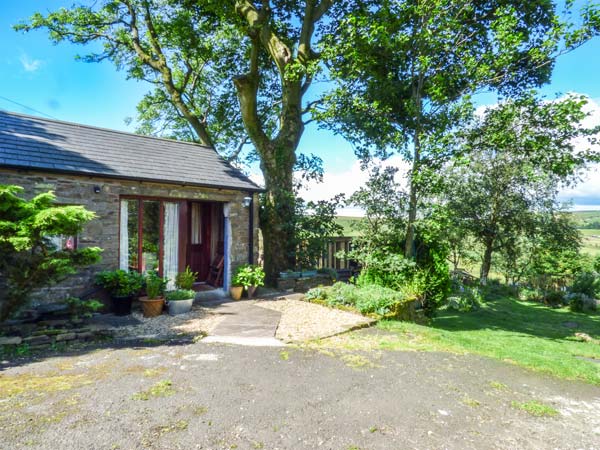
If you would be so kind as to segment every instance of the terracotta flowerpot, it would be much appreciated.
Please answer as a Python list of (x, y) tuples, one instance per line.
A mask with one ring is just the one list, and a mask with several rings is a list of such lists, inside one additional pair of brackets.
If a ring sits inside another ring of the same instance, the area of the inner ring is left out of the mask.
[(248, 286), (247, 290), (248, 298), (254, 298), (255, 295), (258, 288), (257, 286)]
[(242, 296), (243, 292), (243, 286), (231, 286), (230, 289), (230, 295), (233, 300), (240, 300)]
[(155, 317), (161, 315), (163, 310), (164, 302), (164, 298), (162, 297), (157, 298), (153, 299), (149, 299), (148, 297), (140, 297), (140, 301), (142, 305), (143, 313), (143, 317)]

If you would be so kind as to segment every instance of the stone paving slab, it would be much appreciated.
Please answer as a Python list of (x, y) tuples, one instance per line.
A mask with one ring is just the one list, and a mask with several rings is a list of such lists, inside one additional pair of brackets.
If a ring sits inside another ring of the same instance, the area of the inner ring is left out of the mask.
[(274, 337), (252, 337), (230, 336), (208, 336), (201, 341), (204, 343), (220, 343), (246, 346), (261, 347), (283, 347), (287, 345)]
[(281, 313), (277, 311), (269, 310), (256, 306), (253, 301), (239, 301), (224, 303), (216, 307), (212, 313), (226, 315), (225, 319), (212, 331), (211, 336), (251, 338), (269, 338), (274, 339), (277, 328), (281, 317)]

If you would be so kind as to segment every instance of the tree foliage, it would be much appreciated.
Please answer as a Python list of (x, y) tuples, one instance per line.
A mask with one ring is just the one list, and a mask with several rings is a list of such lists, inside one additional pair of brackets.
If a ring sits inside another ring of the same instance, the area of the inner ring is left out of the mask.
[(571, 228), (555, 214), (557, 210), (556, 197), (559, 188), (577, 180), (578, 173), (589, 161), (598, 161), (598, 155), (589, 148), (598, 130), (585, 128), (581, 122), (587, 115), (583, 109), (587, 99), (577, 96), (568, 96), (561, 100), (544, 102), (529, 94), (521, 99), (510, 100), (488, 109), (473, 121), (472, 125), (456, 136), (462, 147), (463, 157), (454, 161), (447, 173), (447, 185), (446, 204), (455, 220), (453, 226), (474, 237), (483, 249), (480, 281), (485, 284), (491, 267), (493, 254), (500, 251), (516, 265), (519, 250), (534, 238), (535, 243), (550, 236), (556, 240), (560, 236), (555, 232), (562, 231), (562, 243), (574, 240), (566, 238)]
[(299, 269), (316, 268), (320, 260), (327, 245), (333, 237), (341, 235), (343, 227), (336, 222), (336, 210), (343, 200), (343, 195), (339, 195), (329, 200), (323, 200), (315, 202), (305, 202), (302, 198), (298, 198), (296, 202), (296, 215), (297, 213), (295, 234), (296, 240), (296, 250), (295, 254), (296, 264)]
[(532, 86), (539, 86), (549, 81), (555, 56), (584, 42), (594, 33), (594, 9), (585, 9), (584, 14), (588, 19), (581, 28), (575, 29), (560, 18), (555, 4), (542, 0), (525, 2), (488, 0), (477, 2), (465, 0), (439, 0), (420, 2), (366, 0), (352, 5), (341, 21), (332, 25), (325, 49), (331, 73), (338, 86), (327, 98), (327, 111), (321, 116), (331, 128), (342, 134), (356, 145), (358, 156), (366, 162), (374, 155), (384, 158), (397, 151), (411, 163), (405, 253), (407, 257), (414, 255), (413, 239), (419, 201), (430, 192), (431, 177), (458, 149), (447, 139), (449, 130), (457, 128), (470, 114), (470, 96), (482, 90), (492, 90), (504, 95), (513, 96)]
[(0, 184), (0, 321), (7, 319), (28, 301), (33, 290), (60, 281), (80, 268), (99, 262), (101, 250), (93, 247), (70, 250), (55, 247), (50, 237), (59, 235), (76, 236), (85, 224), (96, 216), (80, 206), (59, 206), (54, 204), (55, 196), (50, 192), (38, 195), (29, 201), (19, 197), (22, 187)]

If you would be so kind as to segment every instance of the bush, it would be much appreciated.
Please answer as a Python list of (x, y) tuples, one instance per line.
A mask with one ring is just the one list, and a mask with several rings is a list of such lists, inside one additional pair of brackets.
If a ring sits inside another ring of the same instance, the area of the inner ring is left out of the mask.
[(360, 286), (369, 286), (376, 285), (403, 292), (407, 295), (417, 297), (421, 302), (427, 316), (432, 317), (438, 307), (442, 305), (450, 292), (451, 284), (449, 269), (444, 256), (428, 248), (422, 249), (417, 256), (417, 262), (409, 260), (398, 254), (379, 255), (371, 255), (364, 260), (365, 265), (355, 283)]
[(71, 318), (76, 320), (82, 317), (91, 317), (93, 313), (103, 308), (104, 304), (94, 299), (86, 300), (82, 300), (76, 297), (68, 296), (63, 302), (68, 306)]
[(181, 272), (176, 275), (175, 284), (178, 289), (185, 290), (191, 290), (198, 276), (198, 272), (192, 272), (190, 266), (187, 266), (184, 272)]
[(341, 305), (351, 307), (356, 309), (363, 314), (374, 314), (379, 316), (383, 316), (398, 309), (398, 304), (402, 304), (414, 299), (407, 298), (402, 292), (376, 285), (357, 286), (350, 284), (339, 282), (330, 287), (320, 287), (309, 290), (305, 296), (306, 300), (323, 302), (330, 306), (337, 306)]
[(47, 286), (61, 281), (81, 269), (96, 263), (100, 260), (101, 248), (89, 247), (74, 249), (58, 249), (52, 242), (52, 236), (74, 236), (81, 232), (86, 223), (94, 218), (95, 214), (81, 206), (65, 206), (55, 204), (56, 197), (52, 192), (42, 193), (29, 200), (21, 199), (23, 188), (17, 186), (0, 184), (0, 322), (10, 317), (27, 304), (33, 291), (38, 288)]
[(580, 312), (595, 311), (597, 308), (597, 303), (595, 299), (588, 296), (582, 293), (576, 292), (565, 295), (565, 300), (569, 305), (570, 310), (574, 312)]
[(585, 271), (580, 273), (576, 276), (570, 289), (571, 292), (583, 294), (591, 298), (595, 298), (596, 294), (598, 290), (598, 273)]
[(170, 291), (165, 294), (166, 301), (176, 301), (194, 299), (196, 295), (196, 292), (192, 290), (188, 290), (178, 289), (180, 290)]
[(406, 259), (403, 255), (390, 253), (384, 254), (371, 253), (364, 255), (360, 260), (363, 267), (355, 283), (360, 286), (375, 285), (382, 286), (397, 290), (401, 289), (411, 282), (417, 269), (415, 261)]
[(448, 309), (452, 309), (464, 312), (469, 312), (480, 308), (484, 301), (480, 288), (474, 287), (472, 288), (468, 287), (464, 287), (459, 293), (448, 298), (446, 302)]
[(144, 279), (142, 275), (137, 272), (130, 272), (121, 269), (113, 271), (103, 271), (97, 274), (95, 283), (103, 287), (109, 292), (111, 296), (118, 297), (126, 297), (138, 294), (143, 285)]
[(544, 301), (547, 305), (555, 307), (562, 306), (564, 299), (564, 293), (559, 291), (549, 291), (551, 292), (547, 292), (545, 296)]
[(322, 301), (326, 300), (326, 299), (328, 295), (328, 291), (326, 288), (320, 287), (315, 287), (317, 288), (310, 289), (305, 295), (305, 299), (311, 301)]
[(543, 294), (539, 289), (531, 288), (522, 288), (519, 292), (519, 299), (523, 301), (527, 301), (540, 302), (543, 300)]

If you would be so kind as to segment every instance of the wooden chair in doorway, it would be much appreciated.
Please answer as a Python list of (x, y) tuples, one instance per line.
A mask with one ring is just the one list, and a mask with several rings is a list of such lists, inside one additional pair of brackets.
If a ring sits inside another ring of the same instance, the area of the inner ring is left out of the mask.
[(207, 280), (207, 284), (217, 287), (222, 286), (223, 282), (224, 255), (218, 254), (209, 268), (209, 272)]

